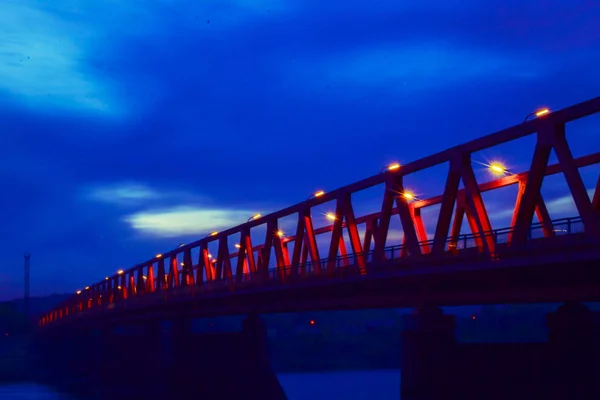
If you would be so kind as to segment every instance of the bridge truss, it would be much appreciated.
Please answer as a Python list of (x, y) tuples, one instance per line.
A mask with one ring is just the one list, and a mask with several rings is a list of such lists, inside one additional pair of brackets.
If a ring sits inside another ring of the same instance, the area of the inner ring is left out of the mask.
[[(566, 123), (600, 112), (600, 97), (546, 115), (401, 166), (393, 165), (378, 174), (330, 192), (319, 192), (307, 200), (265, 216), (252, 218), (246, 223), (211, 235), (160, 255), (89, 286), (41, 318), (40, 324), (44, 325), (90, 309), (109, 309), (113, 304), (149, 295), (156, 295), (180, 288), (193, 288), (193, 294), (202, 296), (203, 291), (218, 290), (234, 292), (238, 289), (271, 284), (286, 285), (311, 277), (329, 277), (349, 275), (367, 275), (377, 266), (399, 260), (417, 264), (423, 260), (438, 264), (460, 252), (469, 252), (491, 260), (498, 259), (507, 248), (516, 251), (529, 245), (536, 232), (543, 238), (550, 239), (563, 234), (583, 234), (587, 238), (600, 238), (600, 176), (591, 200), (580, 173), (580, 168), (600, 163), (600, 152), (593, 152), (578, 158), (573, 158), (566, 129)], [(472, 154), (534, 134), (536, 143), (528, 172), (504, 174), (501, 178), (483, 183), (478, 183), (473, 167)], [(543, 178), (563, 173), (579, 217), (552, 221), (541, 192)], [(448, 165), (448, 170), (443, 194), (425, 199), (418, 199), (405, 189), (406, 176), (442, 164)], [(509, 227), (494, 230), (481, 194), (514, 185), (519, 188)], [(356, 216), (353, 195), (376, 186), (382, 187), (381, 208), (377, 213)], [(335, 212), (327, 215), (332, 224), (315, 229), (313, 209), (328, 202), (335, 202)], [(440, 207), (433, 235), (427, 235), (421, 211), (435, 205)], [(398, 217), (404, 235), (401, 244), (390, 245), (388, 238), (392, 219)], [(296, 218), (295, 235), (286, 237), (280, 230), (280, 219), (291, 216)], [(255, 244), (251, 232), (262, 228), (267, 232), (263, 243)], [(325, 233), (329, 238), (326, 254), (322, 254), (317, 238)], [(472, 232), (460, 233), (464, 218)], [(556, 155), (558, 163), (548, 165), (552, 150)], [(214, 258), (208, 248), (216, 245), (217, 250)], [(233, 239), (237, 241), (234, 252), (230, 251)], [(532, 224), (535, 215), (539, 222)]]

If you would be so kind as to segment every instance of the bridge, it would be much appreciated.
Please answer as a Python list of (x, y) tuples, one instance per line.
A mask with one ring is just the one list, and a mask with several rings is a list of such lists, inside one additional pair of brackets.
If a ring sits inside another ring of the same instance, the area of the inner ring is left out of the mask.
[[(319, 191), (300, 203), (264, 216), (256, 214), (243, 224), (207, 236), (156, 256), (129, 269), (119, 271), (82, 289), (57, 307), (42, 316), (39, 322), (42, 332), (64, 332), (68, 329), (84, 330), (126, 321), (140, 321), (315, 310), (397, 307), (418, 307), (496, 303), (600, 301), (600, 205), (600, 175), (590, 196), (580, 173), (581, 168), (600, 164), (600, 152), (592, 152), (576, 158), (572, 155), (567, 124), (600, 112), (599, 97), (558, 111), (544, 110), (523, 123), (406, 164), (391, 164), (376, 175), (332, 191)], [(477, 178), (474, 154), (528, 136), (535, 136), (535, 146), (527, 171), (510, 171), (499, 163), (487, 163), (485, 167), (498, 176), (484, 182)], [(572, 217), (553, 220), (540, 190), (545, 177), (562, 173), (567, 183), (565, 195), (571, 196), (575, 205)], [(493, 227), (483, 199), (483, 193), (496, 191), (509, 186), (517, 186), (517, 193), (509, 226)], [(413, 174), (442, 165), (446, 165), (447, 173), (443, 194), (422, 199), (409, 190), (406, 180)], [(360, 194), (378, 187), (380, 196), (370, 200), (382, 204), (378, 212), (357, 215)], [(437, 207), (433, 234), (428, 234), (423, 213)], [(403, 238), (396, 243), (393, 224), (399, 222)], [(316, 210), (326, 204), (333, 204), (332, 211), (322, 216)], [(553, 150), (558, 163), (548, 164)], [(315, 227), (322, 220), (328, 220), (327, 226)]]

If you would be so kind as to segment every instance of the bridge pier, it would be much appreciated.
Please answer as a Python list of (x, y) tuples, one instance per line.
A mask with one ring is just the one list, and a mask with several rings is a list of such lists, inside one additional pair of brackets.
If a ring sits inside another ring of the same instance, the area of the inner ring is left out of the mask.
[(96, 395), (102, 398), (118, 399), (123, 398), (155, 398), (160, 389), (155, 383), (164, 378), (164, 369), (160, 327), (157, 321), (145, 321), (126, 325), (114, 326), (106, 324), (102, 326), (61, 329), (46, 334), (37, 340), (35, 348), (35, 360), (36, 380), (67, 392), (84, 395)]
[(267, 349), (267, 341), (265, 323), (257, 316), (249, 316), (243, 322), (241, 332), (216, 333), (193, 333), (190, 320), (183, 318), (176, 321), (174, 327), (174, 364), (178, 371), (174, 371), (171, 391), (173, 398), (188, 398), (192, 396), (209, 399), (258, 398), (272, 400), (287, 399), (285, 394), (270, 366)]
[(550, 366), (549, 393), (552, 397), (547, 398), (566, 399), (564, 398), (583, 400), (600, 398), (600, 369), (598, 365), (599, 352), (598, 343), (598, 326), (593, 313), (584, 305), (577, 303), (565, 303), (554, 312), (547, 314), (547, 325), (549, 330), (548, 345), (552, 361)]
[(598, 339), (598, 324), (593, 313), (585, 306), (576, 303), (561, 305), (557, 311), (547, 314), (549, 335), (547, 343), (457, 343), (454, 336), (455, 319), (435, 307), (424, 307), (416, 310), (414, 314), (405, 317), (402, 335), (401, 400), (431, 400), (443, 398), (478, 399), (528, 399), (532, 398), (589, 400), (600, 398), (600, 370), (598, 363), (600, 353)]
[(167, 379), (169, 370), (164, 346), (163, 330), (160, 319), (144, 321), (103, 330), (101, 361), (97, 373), (100, 380), (102, 389), (111, 394), (110, 398), (116, 394), (123, 397), (134, 397), (157, 398), (157, 394), (164, 385), (159, 384)]
[(452, 315), (445, 315), (440, 308), (433, 306), (425, 306), (415, 310), (413, 314), (404, 316), (404, 328), (401, 334), (401, 346), (402, 350), (401, 363), (401, 376), (400, 399), (405, 400), (433, 400), (447, 398), (449, 393), (452, 393), (452, 382), (447, 374), (455, 352), (456, 342), (454, 332), (456, 318)]

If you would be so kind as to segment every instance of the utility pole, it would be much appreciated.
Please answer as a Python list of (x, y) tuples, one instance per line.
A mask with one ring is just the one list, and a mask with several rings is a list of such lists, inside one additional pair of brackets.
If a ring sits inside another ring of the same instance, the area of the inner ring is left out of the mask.
[(24, 309), (25, 317), (29, 319), (29, 308), (30, 286), (30, 262), (31, 254), (25, 252), (24, 257)]

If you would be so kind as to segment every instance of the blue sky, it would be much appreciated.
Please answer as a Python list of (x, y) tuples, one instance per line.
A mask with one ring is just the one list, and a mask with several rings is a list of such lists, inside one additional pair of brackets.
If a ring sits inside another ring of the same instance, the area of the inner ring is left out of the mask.
[[(394, 161), (406, 162), (521, 122), (526, 114), (545, 105), (555, 110), (600, 95), (600, 36), (600, 5), (593, 1), (478, 1), (368, 2), (297, 0), (206, 0), (199, 2), (175, 0), (59, 0), (53, 1), (7, 0), (0, 2), (0, 183), (4, 189), (0, 202), (1, 217), (0, 250), (4, 256), (0, 270), (0, 300), (22, 294), (22, 256), (25, 249), (32, 254), (32, 293), (36, 295), (74, 290), (211, 231), (237, 225), (256, 212), (266, 213), (303, 200), (317, 189), (329, 190), (379, 172), (382, 166)], [(573, 128), (574, 154), (579, 155), (600, 149), (600, 119), (590, 117)], [(480, 156), (482, 160), (500, 158), (515, 172), (527, 169), (532, 149), (519, 144)], [(550, 180), (544, 188), (553, 215), (572, 215), (573, 211), (562, 182)], [(445, 176), (439, 171), (410, 182), (422, 197), (440, 194)], [(492, 214), (505, 219), (511, 199), (496, 196), (485, 199)], [(590, 168), (583, 174), (589, 189), (595, 185), (599, 170)], [(364, 199), (364, 210), (381, 199)]]

